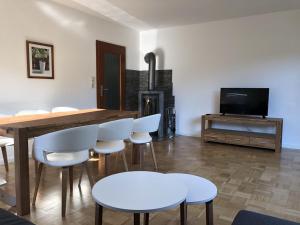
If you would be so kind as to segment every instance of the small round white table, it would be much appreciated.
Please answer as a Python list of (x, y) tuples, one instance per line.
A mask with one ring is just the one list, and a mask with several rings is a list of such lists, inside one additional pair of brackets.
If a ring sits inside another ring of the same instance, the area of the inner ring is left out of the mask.
[[(217, 195), (217, 188), (215, 184), (214, 184), (210, 181), (204, 178), (197, 176), (189, 174), (179, 173), (170, 173), (165, 175), (181, 181), (187, 186), (188, 190), (188, 193), (186, 199), (186, 206), (188, 205), (205, 204), (206, 206), (206, 224), (209, 225), (213, 225), (213, 200)], [(187, 216), (187, 212), (183, 213)], [(186, 208), (185, 208), (185, 212), (188, 209)]]
[(169, 177), (161, 173), (141, 171), (136, 171), (132, 172), (127, 172), (115, 174), (102, 179), (95, 184), (92, 190), (92, 195), (96, 203), (96, 210), (95, 225), (102, 225), (102, 221), (103, 207), (124, 212), (134, 213), (134, 225), (140, 225), (140, 214), (145, 212), (145, 224), (149, 224), (149, 213), (154, 212), (161, 211), (177, 207), (179, 204), (181, 207), (181, 224), (186, 225), (186, 216), (184, 215), (186, 206), (185, 205), (185, 201), (188, 191), (186, 185), (182, 182), (170, 176)]

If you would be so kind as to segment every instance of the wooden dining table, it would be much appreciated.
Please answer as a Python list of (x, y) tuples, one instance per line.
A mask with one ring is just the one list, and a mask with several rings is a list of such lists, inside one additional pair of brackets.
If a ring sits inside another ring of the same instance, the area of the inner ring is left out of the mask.
[(101, 123), (122, 118), (136, 118), (139, 112), (131, 111), (106, 110), (104, 109), (85, 109), (80, 111), (50, 113), (37, 115), (15, 116), (6, 117), (0, 119), (0, 136), (2, 136), (14, 138), (14, 152), (15, 174), (16, 210), (18, 215), (26, 215), (30, 213), (30, 195), (29, 172), (29, 162), (28, 139), (52, 132), (74, 127)]

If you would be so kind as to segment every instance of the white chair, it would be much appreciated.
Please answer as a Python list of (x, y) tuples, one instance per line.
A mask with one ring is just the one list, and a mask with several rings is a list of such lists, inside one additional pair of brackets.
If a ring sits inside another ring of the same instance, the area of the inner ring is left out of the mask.
[(98, 129), (97, 125), (93, 125), (89, 126), (86, 126), (68, 129), (51, 133), (37, 137), (34, 141), (33, 152), (36, 160), (40, 161), (39, 165), (38, 172), (36, 180), (36, 184), (32, 204), (35, 205), (41, 175), (42, 171), (44, 165), (55, 167), (62, 167), (62, 216), (65, 216), (66, 207), (66, 203), (67, 183), (68, 174), (70, 171), (70, 192), (72, 195), (73, 185), (73, 166), (81, 164), (85, 165), (91, 186), (93, 185), (92, 177), (88, 168), (87, 162), (89, 159), (89, 149), (94, 148), (96, 143), (97, 137), (97, 133)]
[[(14, 140), (13, 138), (9, 138), (0, 136), (0, 146), (2, 153), (4, 164), (6, 171), (8, 172), (9, 169), (7, 155), (7, 148), (5, 147), (9, 146), (13, 146), (14, 144)], [(3, 118), (11, 116), (11, 115), (0, 114), (0, 118)]]
[(120, 152), (122, 155), (124, 166), (126, 171), (128, 171), (128, 168), (125, 153), (125, 145), (124, 140), (129, 138), (130, 135), (132, 131), (133, 125), (133, 120), (132, 118), (128, 118), (126, 119), (122, 119), (100, 124), (98, 128), (98, 141), (95, 148), (94, 147), (94, 151), (100, 154), (104, 154), (105, 156), (105, 170), (106, 176), (108, 173), (108, 157), (111, 153), (115, 153)]
[(17, 116), (33, 115), (45, 114), (49, 113), (48, 111), (44, 110), (22, 110), (18, 112), (14, 115)]
[(55, 113), (56, 112), (65, 112), (78, 111), (79, 109), (71, 107), (56, 107), (51, 110), (51, 111)]
[[(155, 132), (158, 130), (161, 117), (161, 114), (155, 114), (153, 115), (152, 115), (140, 118), (134, 120), (133, 127), (133, 132), (131, 136), (130, 137), (130, 141), (135, 145), (145, 144), (149, 143), (150, 145), (153, 160), (155, 167), (156, 171), (158, 168), (154, 149), (152, 141), (152, 138), (149, 133), (151, 132)], [(143, 157), (144, 153), (142, 149), (140, 148), (139, 147), (140, 161), (140, 167), (142, 167)]]

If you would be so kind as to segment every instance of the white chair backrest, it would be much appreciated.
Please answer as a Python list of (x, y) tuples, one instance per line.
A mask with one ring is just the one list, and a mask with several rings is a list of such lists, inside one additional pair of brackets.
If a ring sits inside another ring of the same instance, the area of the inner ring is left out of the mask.
[(48, 111), (44, 110), (22, 110), (20, 111), (15, 114), (16, 116), (31, 115), (45, 114), (49, 113)]
[(52, 109), (52, 112), (65, 112), (78, 111), (78, 109), (77, 108), (69, 107), (56, 107)]
[(97, 135), (98, 125), (88, 125), (90, 126), (85, 126), (67, 129), (47, 134), (34, 138), (34, 149), (39, 151), (52, 152), (76, 152), (93, 148), (96, 144), (97, 139)]
[(134, 120), (133, 127), (133, 132), (154, 132), (158, 130), (161, 117), (161, 114), (156, 114), (152, 115), (140, 118)]
[(129, 138), (130, 135), (132, 131), (133, 125), (133, 118), (128, 118), (126, 119), (122, 119), (109, 122), (105, 123), (99, 125), (98, 132), (98, 140), (101, 141), (106, 141), (123, 140)]

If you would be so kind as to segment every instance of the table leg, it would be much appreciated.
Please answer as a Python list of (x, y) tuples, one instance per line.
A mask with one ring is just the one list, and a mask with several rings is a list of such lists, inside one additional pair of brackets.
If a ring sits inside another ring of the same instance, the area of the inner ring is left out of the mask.
[(185, 201), (181, 203), (180, 206), (180, 215), (181, 225), (186, 225), (187, 223), (187, 205)]
[(149, 213), (144, 213), (144, 225), (149, 225)]
[(29, 168), (28, 145), (28, 140), (27, 133), (26, 129), (14, 129), (14, 149), (15, 171), (15, 179), (16, 201), (16, 206), (17, 214), (22, 216), (25, 215), (30, 214), (30, 197), (29, 174)]
[(96, 203), (95, 219), (95, 225), (102, 225), (103, 211), (103, 207), (100, 205)]
[(134, 213), (134, 225), (140, 225), (140, 214), (138, 213)]
[(206, 224), (209, 225), (213, 225), (213, 201), (210, 201), (206, 203)]

